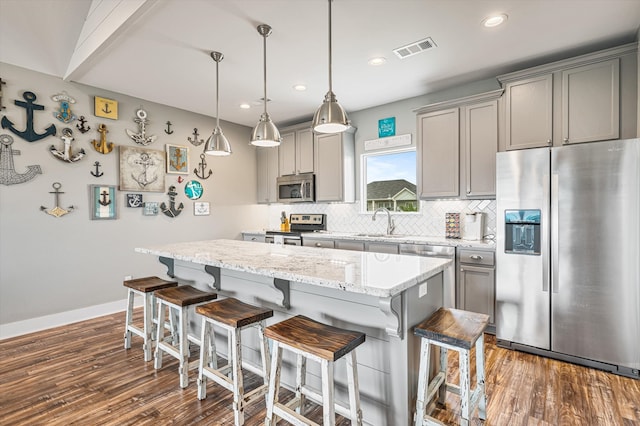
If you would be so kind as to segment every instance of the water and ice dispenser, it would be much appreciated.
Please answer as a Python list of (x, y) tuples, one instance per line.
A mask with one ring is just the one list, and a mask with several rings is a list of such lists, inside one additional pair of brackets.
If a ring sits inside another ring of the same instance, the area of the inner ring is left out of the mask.
[(541, 210), (505, 210), (505, 253), (533, 255), (539, 255), (541, 246), (540, 224)]

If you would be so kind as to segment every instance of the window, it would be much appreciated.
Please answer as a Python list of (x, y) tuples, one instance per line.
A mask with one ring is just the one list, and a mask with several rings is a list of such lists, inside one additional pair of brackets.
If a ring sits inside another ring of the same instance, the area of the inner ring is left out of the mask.
[(379, 208), (383, 207), (393, 212), (417, 212), (419, 206), (416, 187), (416, 154), (415, 149), (362, 154), (362, 180), (363, 184), (362, 193), (362, 211), (367, 212), (372, 212)]

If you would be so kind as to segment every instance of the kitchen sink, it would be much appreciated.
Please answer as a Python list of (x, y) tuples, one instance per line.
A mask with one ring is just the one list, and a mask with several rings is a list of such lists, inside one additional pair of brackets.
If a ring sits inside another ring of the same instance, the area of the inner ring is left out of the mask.
[(402, 237), (402, 235), (393, 234), (373, 233), (358, 233), (360, 234), (356, 234), (356, 236), (361, 237), (380, 237), (387, 238)]

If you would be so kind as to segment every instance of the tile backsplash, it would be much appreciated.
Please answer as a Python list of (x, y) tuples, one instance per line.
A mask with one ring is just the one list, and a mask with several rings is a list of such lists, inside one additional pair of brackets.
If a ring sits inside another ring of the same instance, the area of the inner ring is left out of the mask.
[[(486, 237), (495, 235), (496, 227), (496, 200), (439, 200), (437, 201), (420, 201), (420, 212), (410, 214), (391, 214), (396, 226), (394, 233), (399, 234), (445, 237), (445, 213), (456, 212), (461, 213), (461, 222), (464, 222), (464, 213), (485, 212), (484, 234)], [(379, 233), (386, 232), (386, 216), (378, 214), (376, 222), (372, 221), (372, 213), (360, 213), (360, 203), (353, 203), (279, 204), (269, 205), (269, 229), (278, 229), (280, 224), (280, 213), (284, 210), (288, 215), (292, 213), (325, 213), (327, 217), (327, 230), (335, 232)]]

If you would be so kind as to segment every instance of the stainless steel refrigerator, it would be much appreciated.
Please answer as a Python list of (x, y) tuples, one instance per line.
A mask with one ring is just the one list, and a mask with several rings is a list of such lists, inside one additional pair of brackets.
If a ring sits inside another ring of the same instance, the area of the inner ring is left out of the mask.
[(499, 345), (591, 366), (640, 379), (640, 138), (548, 148), (503, 152), (497, 154), (496, 331)]

